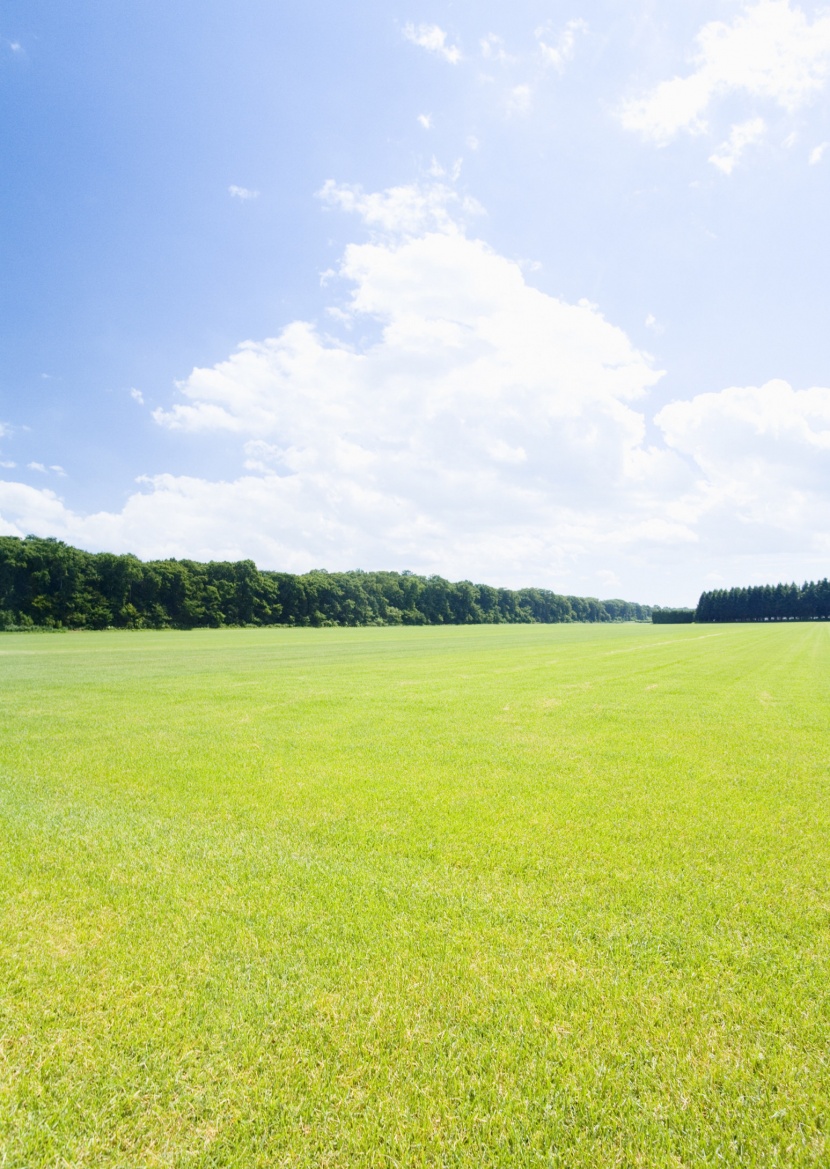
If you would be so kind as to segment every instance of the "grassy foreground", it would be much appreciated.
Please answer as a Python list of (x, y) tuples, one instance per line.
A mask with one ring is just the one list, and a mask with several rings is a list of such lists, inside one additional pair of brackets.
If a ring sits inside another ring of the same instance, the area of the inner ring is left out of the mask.
[(0, 636), (0, 1166), (85, 1166), (792, 1166), (829, 1164), (830, 886), (830, 625), (559, 626)]

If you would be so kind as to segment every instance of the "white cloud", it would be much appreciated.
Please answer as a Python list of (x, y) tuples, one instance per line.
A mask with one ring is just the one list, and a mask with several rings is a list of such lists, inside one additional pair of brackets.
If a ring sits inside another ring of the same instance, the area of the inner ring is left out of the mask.
[(795, 390), (783, 381), (706, 393), (663, 407), (654, 419), (659, 440), (648, 438), (649, 394), (661, 376), (651, 360), (589, 302), (567, 303), (530, 286), (520, 266), (466, 233), (452, 211), (463, 209), (463, 196), (440, 185), (372, 193), (328, 184), (326, 200), (361, 216), (370, 238), (347, 246), (337, 273), (348, 293), (335, 309), (359, 344), (332, 337), (310, 322), (294, 320), (273, 338), (246, 342), (217, 365), (195, 369), (180, 385), (177, 403), (153, 415), (168, 430), (225, 439), (245, 467), (225, 482), (165, 473), (145, 478), (120, 510), (81, 516), (51, 491), (0, 480), (0, 532), (52, 534), (85, 546), (136, 552), (143, 556), (252, 557), (265, 567), (405, 567), (508, 584), (533, 582), (590, 593), (599, 579), (614, 591), (657, 601), (659, 564), (677, 563), (684, 593), (735, 556), (780, 555), (781, 571), (791, 576), (796, 555), (813, 563), (830, 553), (830, 389)]
[[(640, 396), (658, 377), (621, 331), (607, 324), (591, 304), (567, 305), (528, 286), (519, 265), (500, 257), (480, 241), (468, 239), (450, 216), (448, 203), (459, 196), (442, 186), (396, 189), (378, 196), (327, 183), (326, 198), (360, 214), (367, 226), (383, 228), (384, 236), (370, 243), (349, 245), (339, 272), (354, 288), (346, 309), (354, 316), (373, 318), (383, 327), (382, 342), (363, 353), (322, 340), (310, 324), (296, 321), (274, 340), (247, 343), (225, 362), (206, 370), (196, 370), (180, 388), (185, 402), (155, 415), (163, 425), (188, 429), (224, 429), (263, 437), (281, 429), (284, 395), (299, 390), (330, 412), (348, 396), (348, 411), (370, 428), (379, 425), (378, 404), (363, 382), (375, 370), (394, 370), (395, 385), (407, 386), (399, 406), (413, 405), (423, 384), (436, 410), (442, 397), (448, 402), (458, 395), (468, 409), (484, 395), (488, 403), (505, 390), (499, 378), (506, 376), (515, 402), (536, 392), (544, 395), (545, 411), (569, 416), (587, 401), (621, 401)], [(308, 416), (297, 401), (297, 420)], [(393, 425), (392, 417), (383, 420), (384, 429)], [(390, 382), (384, 399), (394, 397)]]
[(428, 114), (422, 114), (418, 116), (417, 120), (422, 127), (426, 130), (432, 129), (432, 116)]
[(140, 405), (144, 405), (145, 401), (143, 394), (139, 389), (134, 387), (130, 389), (129, 393), (132, 399)]
[(268, 473), (285, 467), (284, 460), (284, 451), (279, 445), (261, 440), (250, 440), (244, 444), (244, 450), (246, 457), (244, 464), (246, 469)]
[(732, 387), (719, 392), (703, 393), (687, 401), (673, 403), (663, 408), (656, 418), (670, 445), (693, 454), (711, 471), (731, 475), (730, 467), (735, 457), (759, 457), (764, 443), (768, 456), (780, 460), (786, 447), (830, 453), (830, 389), (817, 387), (797, 392), (784, 380), (772, 380), (759, 387)]
[(823, 158), (829, 145), (827, 142), (823, 142), (812, 149), (809, 156), (808, 161), (811, 166), (817, 165)]
[(494, 61), (504, 64), (514, 63), (516, 58), (507, 52), (504, 46), (504, 42), (502, 38), (495, 34), (491, 33), (480, 40), (481, 55), (485, 60)]
[[(51, 471), (60, 476), (65, 477), (66, 473), (62, 466), (55, 464), (48, 467), (41, 462), (33, 461), (27, 464), (27, 469), (43, 474), (47, 474)], [(15, 463), (2, 463), (1, 465), (5, 467), (14, 467)]]
[(526, 84), (521, 84), (514, 87), (510, 92), (508, 100), (508, 109), (510, 113), (523, 114), (528, 113), (532, 105), (532, 92), (530, 86)]
[(689, 401), (672, 403), (661, 410), (655, 420), (670, 447), (692, 458), (700, 475), (696, 489), (676, 504), (676, 514), (700, 523), (715, 518), (721, 531), (745, 542), (752, 534), (760, 547), (780, 543), (830, 550), (830, 494), (827, 489), (830, 460), (830, 389), (817, 387), (797, 392), (783, 380), (773, 380), (759, 387), (732, 387), (719, 392), (700, 394)]
[(830, 14), (820, 14), (811, 24), (803, 10), (786, 0), (762, 0), (758, 3), (744, 5), (740, 14), (730, 23), (715, 20), (703, 26), (697, 36), (696, 68), (688, 74), (659, 83), (649, 94), (625, 103), (619, 114), (625, 127), (661, 144), (667, 142), (683, 129), (697, 134), (706, 130), (706, 116), (713, 102), (733, 92), (774, 102), (791, 114), (812, 100), (825, 87), (830, 69)]
[(16, 462), (10, 461), (0, 460), (0, 466), (7, 469), (11, 469), (16, 467)]
[(0, 480), (0, 534), (23, 536), (27, 534), (70, 536), (80, 532), (85, 520), (68, 510), (51, 490), (34, 488), (22, 483)]
[(466, 144), (468, 148), (473, 151), (477, 151), (480, 146), (480, 140), (476, 136), (472, 135), (466, 139)]
[(603, 569), (598, 571), (596, 575), (599, 578), (604, 589), (609, 590), (617, 588), (622, 583), (617, 573), (612, 570), (607, 569)]
[(231, 197), (239, 199), (243, 201), (254, 200), (261, 196), (259, 191), (232, 184), (227, 188)]
[[(359, 213), (375, 237), (347, 247), (339, 271), (352, 290), (341, 311), (357, 322), (374, 323), (374, 339), (357, 346), (327, 337), (308, 322), (296, 321), (271, 340), (247, 342), (222, 363), (193, 371), (180, 388), (180, 401), (154, 418), (172, 430), (226, 435), (244, 449), (245, 474), (229, 483), (163, 475), (148, 479), (121, 512), (79, 517), (49, 493), (33, 496), (19, 484), (0, 489), (0, 513), (22, 530), (46, 530), (95, 546), (131, 548), (143, 554), (253, 555), (265, 564), (295, 567), (389, 564), (491, 578), (540, 579), (586, 548), (626, 547), (633, 540), (654, 540), (653, 515), (639, 500), (651, 482), (663, 485), (678, 471), (688, 477), (678, 456), (655, 455), (643, 442), (644, 419), (634, 406), (661, 377), (648, 359), (590, 303), (568, 304), (529, 286), (520, 267), (464, 233), (448, 212), (464, 200), (440, 186), (370, 194), (329, 185), (327, 199)], [(659, 531), (670, 540), (694, 538), (674, 520)]]
[(461, 230), (462, 220), (482, 214), (483, 210), (477, 200), (459, 195), (452, 187), (437, 182), (426, 187), (413, 185), (401, 186), (374, 193), (366, 193), (360, 186), (339, 184), (329, 179), (318, 194), (325, 203), (344, 211), (358, 214), (366, 226), (384, 232), (413, 236), (432, 231), (453, 234)]
[(412, 43), (438, 55), (451, 64), (456, 64), (463, 58), (460, 49), (456, 46), (447, 44), (447, 33), (437, 25), (421, 24), (417, 26), (409, 22), (403, 29), (404, 37)]
[(651, 312), (646, 317), (644, 321), (645, 326), (657, 336), (662, 335), (665, 331), (664, 327)]
[(709, 161), (726, 175), (730, 175), (748, 146), (758, 143), (762, 140), (766, 132), (766, 124), (762, 118), (757, 117), (739, 124), (733, 125), (728, 139), (720, 145), (714, 153), (710, 156)]
[(549, 30), (543, 28), (537, 29), (536, 35), (544, 61), (561, 71), (574, 55), (578, 36), (586, 34), (590, 28), (584, 19), (570, 19), (553, 44), (543, 39), (550, 36)]

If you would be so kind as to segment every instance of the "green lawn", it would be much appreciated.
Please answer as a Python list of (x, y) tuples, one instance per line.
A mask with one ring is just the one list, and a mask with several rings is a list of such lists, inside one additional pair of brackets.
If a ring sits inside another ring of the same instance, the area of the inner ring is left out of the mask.
[(830, 1164), (830, 625), (762, 626), (556, 626), (0, 635), (0, 1166), (208, 1166), (793, 1166)]

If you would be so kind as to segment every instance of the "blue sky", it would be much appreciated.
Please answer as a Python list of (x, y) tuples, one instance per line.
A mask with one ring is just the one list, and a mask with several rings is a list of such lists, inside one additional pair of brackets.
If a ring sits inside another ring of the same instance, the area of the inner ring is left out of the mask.
[(4, 158), (0, 348), (0, 533), (53, 535), (87, 548), (204, 558), (251, 557), (265, 568), (396, 568), (660, 603), (693, 603), (702, 587), (827, 575), (830, 546), (830, 352), (827, 344), (830, 15), (792, 0), (593, 3), (264, 3), (78, 3), (72, 6), (10, 1), (0, 15), (0, 125)]

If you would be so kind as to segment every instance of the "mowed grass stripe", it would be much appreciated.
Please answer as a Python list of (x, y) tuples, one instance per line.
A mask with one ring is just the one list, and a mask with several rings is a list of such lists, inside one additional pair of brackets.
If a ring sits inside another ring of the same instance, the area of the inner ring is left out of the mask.
[(0, 636), (0, 875), (0, 1145), (6, 1166), (793, 1165), (826, 1164), (829, 913), (827, 626), (812, 625), (717, 627), (586, 626), (244, 631)]

